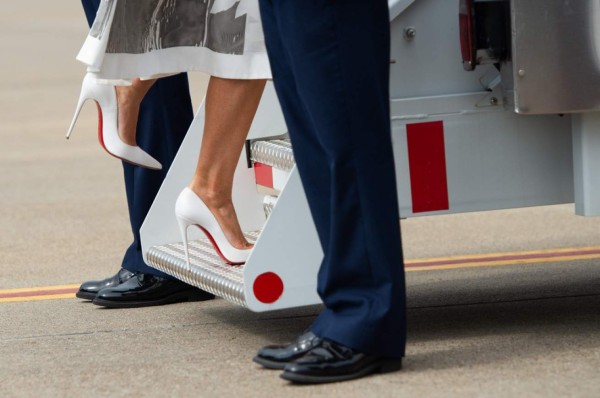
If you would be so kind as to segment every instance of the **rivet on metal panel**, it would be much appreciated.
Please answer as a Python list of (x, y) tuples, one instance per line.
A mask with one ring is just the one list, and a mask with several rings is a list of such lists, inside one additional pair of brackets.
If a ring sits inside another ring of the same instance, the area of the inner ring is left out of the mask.
[(403, 36), (405, 40), (409, 41), (415, 38), (416, 36), (416, 29), (413, 27), (408, 27), (404, 29)]
[(518, 72), (518, 76), (520, 77), (524, 77), (526, 75), (526, 71), (523, 69), (519, 69)]
[(495, 97), (491, 97), (489, 101), (490, 104), (493, 105), (497, 105), (498, 103), (498, 99)]

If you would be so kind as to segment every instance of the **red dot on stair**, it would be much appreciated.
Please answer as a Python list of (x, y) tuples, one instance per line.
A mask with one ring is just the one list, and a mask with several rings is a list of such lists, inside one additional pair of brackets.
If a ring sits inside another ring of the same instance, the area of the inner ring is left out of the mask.
[(277, 301), (281, 296), (284, 289), (284, 285), (282, 279), (276, 274), (272, 272), (268, 272), (260, 275), (255, 279), (253, 286), (254, 294), (257, 300), (265, 304), (271, 304)]

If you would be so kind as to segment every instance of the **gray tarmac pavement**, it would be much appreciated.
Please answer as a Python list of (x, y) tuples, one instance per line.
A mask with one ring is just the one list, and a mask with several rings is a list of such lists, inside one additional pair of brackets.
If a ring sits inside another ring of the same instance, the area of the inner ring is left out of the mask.
[[(600, 260), (583, 260), (554, 263), (528, 264), (407, 272), (409, 338), (403, 371), (327, 386), (295, 387), (279, 379), (276, 372), (261, 369), (250, 360), (260, 345), (290, 340), (307, 327), (319, 312), (320, 306), (256, 314), (221, 300), (137, 309), (107, 310), (76, 299), (41, 300), (0, 304), (0, 397), (114, 397), (215, 397), (228, 396), (251, 397), (277, 396), (380, 397), (600, 397)], [(84, 68), (73, 59), (87, 33), (80, 2), (25, 0), (3, 4), (0, 13), (0, 255), (0, 290), (71, 284), (114, 274), (131, 239), (120, 163), (105, 154), (96, 141), (96, 118), (94, 106), (86, 105), (71, 141), (63, 138), (74, 109)], [(575, 217), (572, 204), (554, 206), (403, 220), (402, 225), (405, 252), (408, 259), (600, 245), (600, 219)], [(206, 84), (206, 76), (192, 75), (193, 98), (197, 106)]]

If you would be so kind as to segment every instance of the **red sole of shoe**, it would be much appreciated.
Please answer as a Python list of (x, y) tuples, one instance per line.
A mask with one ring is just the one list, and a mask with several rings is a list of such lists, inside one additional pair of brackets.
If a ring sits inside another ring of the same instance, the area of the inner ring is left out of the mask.
[(220, 258), (228, 264), (234, 266), (242, 265), (246, 262), (233, 262), (229, 260), (225, 257), (216, 243), (216, 242), (212, 236), (206, 229), (201, 226), (197, 224), (195, 224), (207, 237), (211, 243)]
[[(109, 155), (126, 163), (136, 166), (143, 167), (148, 168), (141, 165), (119, 157), (110, 152), (106, 147), (104, 142), (103, 135), (103, 117), (102, 110), (98, 102), (95, 101), (98, 112), (98, 138), (99, 142), (102, 147)], [(150, 169), (153, 170), (155, 169)]]

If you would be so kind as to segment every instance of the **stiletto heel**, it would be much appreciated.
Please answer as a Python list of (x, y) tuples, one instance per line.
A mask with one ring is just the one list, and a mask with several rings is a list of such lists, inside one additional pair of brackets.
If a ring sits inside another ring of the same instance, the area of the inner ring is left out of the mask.
[(234, 247), (229, 243), (216, 219), (210, 210), (206, 205), (190, 188), (186, 187), (180, 194), (176, 202), (175, 209), (175, 213), (179, 224), (185, 250), (187, 263), (189, 267), (189, 253), (187, 237), (187, 227), (191, 225), (198, 226), (208, 238), (218, 254), (225, 262), (231, 265), (240, 265), (245, 263), (252, 249), (238, 249)]
[(177, 219), (184, 248), (186, 260), (186, 264), (190, 267), (189, 254), (187, 235), (187, 228), (188, 228), (190, 224), (186, 220), (182, 218), (176, 217)]
[(66, 135), (66, 139), (69, 139), (80, 113), (84, 103), (86, 99), (82, 96), (83, 92), (83, 89), (80, 95), (76, 109), (75, 113), (67, 133)]
[(151, 169), (158, 170), (162, 169), (162, 165), (154, 158), (137, 146), (132, 146), (125, 143), (120, 139), (118, 132), (118, 107), (115, 89), (111, 86), (98, 84), (92, 73), (87, 73), (83, 80), (81, 91), (74, 117), (65, 138), (69, 138), (85, 101), (91, 99), (97, 103), (99, 121), (98, 124), (98, 135), (99, 141), (103, 148), (111, 155), (129, 163), (139, 166)]

